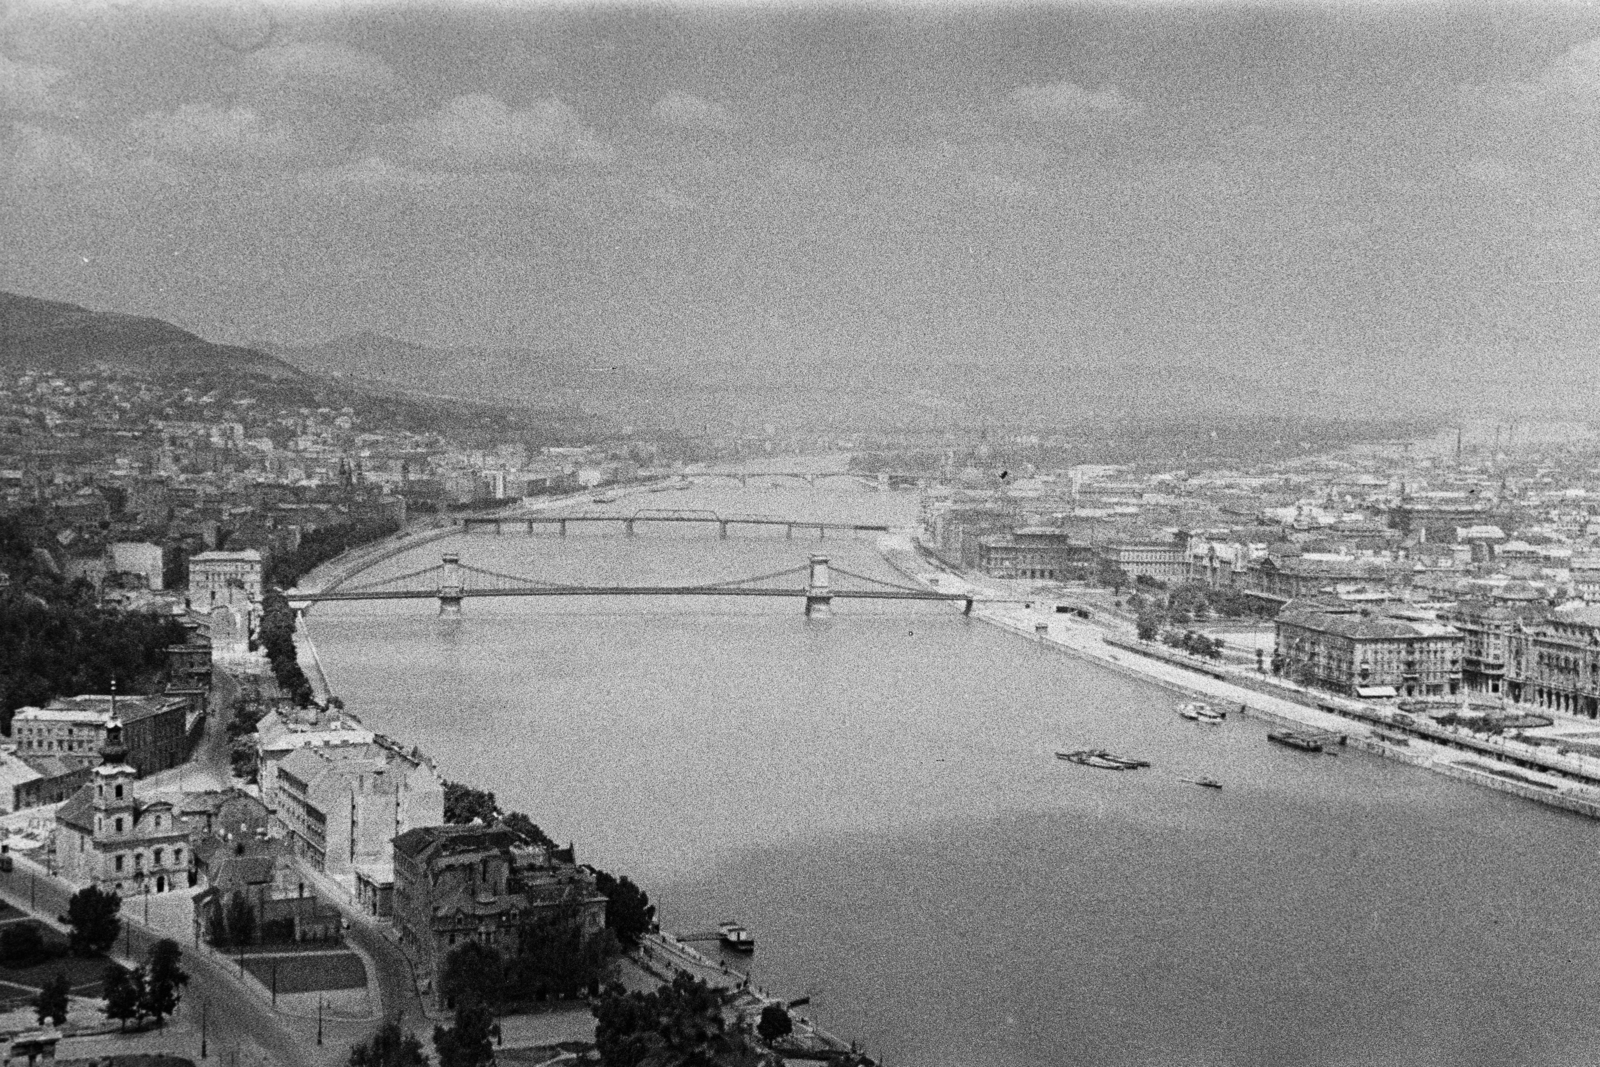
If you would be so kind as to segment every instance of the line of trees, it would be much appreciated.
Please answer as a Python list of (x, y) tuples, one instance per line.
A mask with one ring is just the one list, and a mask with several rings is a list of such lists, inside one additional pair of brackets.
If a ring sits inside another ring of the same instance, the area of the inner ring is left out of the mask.
[(318, 566), (351, 549), (380, 540), (399, 531), (400, 523), (385, 519), (372, 519), (338, 523), (319, 528), (303, 535), (299, 547), (294, 551), (275, 554), (264, 575), (266, 584), (282, 589), (293, 588), (304, 575)]
[(274, 587), (263, 593), (261, 619), (258, 633), (261, 646), (268, 659), (280, 689), (292, 699), (297, 706), (309, 706), (313, 699), (312, 687), (299, 663), (294, 638), (296, 621), (294, 612), (283, 593)]
[(169, 616), (123, 612), (99, 607), (91, 584), (66, 579), (45, 545), (36, 543), (14, 517), (0, 517), (0, 569), (9, 580), (0, 593), (0, 730), (9, 734), (12, 715), (18, 707), (44, 704), (54, 697), (107, 692), (114, 678), (123, 692), (149, 691), (158, 685), (166, 665), (165, 648), (184, 641), (183, 626)]
[(173, 939), (161, 939), (153, 945), (145, 962), (130, 969), (114, 963), (108, 964), (103, 981), (106, 1017), (119, 1021), (119, 1029), (125, 1029), (128, 1022), (138, 1025), (149, 1019), (162, 1026), (166, 1018), (174, 1013), (181, 999), (181, 991), (188, 981), (188, 976), (181, 967), (181, 948)]

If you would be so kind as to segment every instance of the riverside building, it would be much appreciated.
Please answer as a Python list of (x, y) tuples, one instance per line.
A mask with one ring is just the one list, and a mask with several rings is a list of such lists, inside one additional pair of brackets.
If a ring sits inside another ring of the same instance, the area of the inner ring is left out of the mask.
[(1464, 636), (1458, 629), (1424, 614), (1375, 610), (1346, 603), (1294, 602), (1285, 607), (1276, 621), (1275, 670), (1292, 681), (1349, 695), (1371, 697), (1456, 695), (1461, 691)]

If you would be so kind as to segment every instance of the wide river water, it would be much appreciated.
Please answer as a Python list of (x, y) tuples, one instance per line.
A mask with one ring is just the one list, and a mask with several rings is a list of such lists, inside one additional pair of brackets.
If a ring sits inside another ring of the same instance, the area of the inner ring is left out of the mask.
[[(490, 789), (597, 865), (636, 878), (659, 904), (665, 928), (687, 933), (737, 918), (756, 932), (755, 981), (770, 989), (810, 995), (820, 1024), (898, 1065), (1573, 1065), (1600, 1062), (1600, 835), (1592, 822), (1352, 751), (1317, 758), (1266, 745), (1264, 724), (1232, 717), (1219, 729), (1182, 721), (1166, 690), (1049, 652), (941, 605), (837, 601), (834, 619), (807, 622), (797, 599), (468, 599), (462, 619), (440, 619), (432, 600), (319, 605), (310, 621), (332, 683), (369, 725), (435, 756), (444, 775)], [(640, 526), (640, 533), (462, 535), (386, 562), (376, 574), (412, 571), (456, 550), (467, 564), (558, 582), (680, 584), (726, 580), (801, 564), (813, 550), (858, 573), (895, 578), (869, 539), (792, 540), (696, 527)], [(910, 523), (917, 497), (831, 482), (645, 494), (606, 506), (614, 512), (661, 506), (820, 519)], [(1151, 769), (1123, 774), (1060, 763), (1054, 751), (1098, 746), (1151, 759)], [(1224, 781), (1221, 792), (1181, 782), (1200, 775)]]

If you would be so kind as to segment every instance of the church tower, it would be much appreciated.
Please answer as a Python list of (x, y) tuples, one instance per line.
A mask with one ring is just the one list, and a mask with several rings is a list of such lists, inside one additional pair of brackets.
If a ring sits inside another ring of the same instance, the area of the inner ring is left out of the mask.
[(137, 772), (127, 761), (128, 750), (122, 739), (123, 728), (113, 706), (111, 717), (107, 724), (106, 739), (101, 749), (102, 763), (93, 770), (95, 834), (96, 842), (133, 833), (136, 810), (133, 787)]

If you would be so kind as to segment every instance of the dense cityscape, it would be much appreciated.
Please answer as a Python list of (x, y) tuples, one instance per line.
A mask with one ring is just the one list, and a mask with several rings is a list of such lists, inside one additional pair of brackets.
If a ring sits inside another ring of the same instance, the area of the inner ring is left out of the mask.
[(1238, 1067), (1579, 1067), (1600, 1062), (1600, 912), (1600, 423), (1593, 420), (1600, 16), (1583, 6), (1427, 4), (480, 5), (9, 1), (0, 11), (0, 767), (0, 1036), (7, 1065), (86, 1067), (899, 1067), (1210, 1064)]

